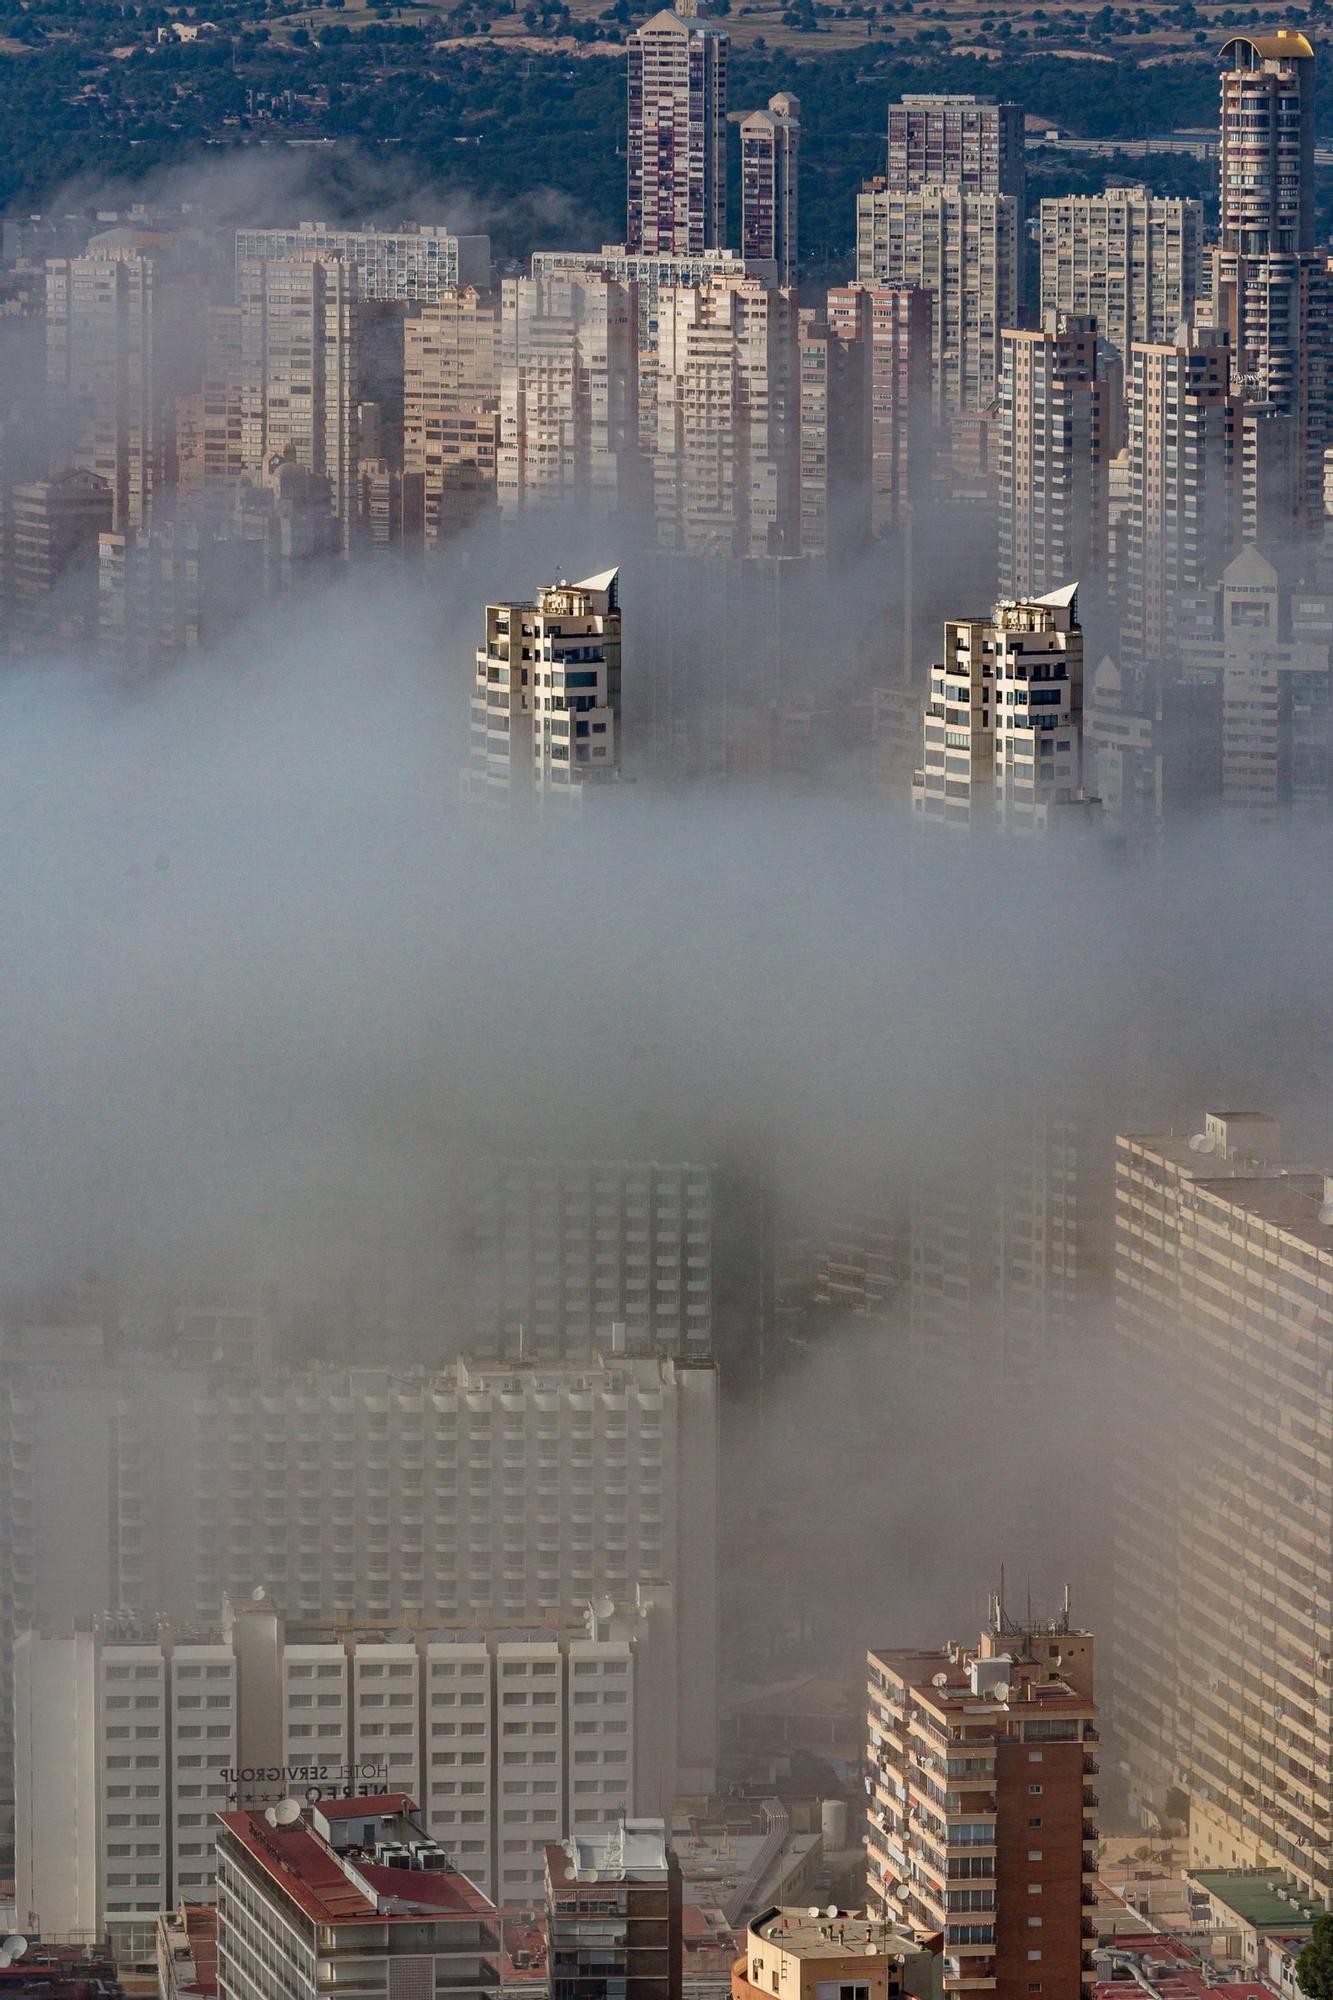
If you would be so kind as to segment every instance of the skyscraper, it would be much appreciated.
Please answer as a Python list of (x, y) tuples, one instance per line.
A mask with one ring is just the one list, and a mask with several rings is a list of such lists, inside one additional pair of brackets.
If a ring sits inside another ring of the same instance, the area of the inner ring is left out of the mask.
[(423, 481), (423, 526), (426, 545), (440, 542), (496, 503), (499, 390), (498, 314), (473, 287), (447, 291), (409, 314), (404, 326), (404, 410), (403, 471)]
[(933, 389), (936, 412), (942, 417), (988, 409), (998, 391), (1001, 330), (1018, 320), (1021, 271), (1019, 203), (1012, 194), (965, 191), (947, 184), (932, 184), (904, 192), (874, 180), (858, 196), (857, 280), (865, 285), (925, 287), (933, 296)]
[(1173, 664), (1183, 603), (1216, 578), (1236, 547), (1240, 508), (1240, 405), (1230, 383), (1230, 353), (1223, 337), (1208, 330), (1189, 340), (1183, 327), (1176, 341), (1133, 345), (1129, 359), (1129, 490), (1121, 576), (1121, 648), (1124, 661), (1162, 671)]
[(743, 118), (740, 129), (742, 184), (741, 237), (743, 257), (750, 259), (771, 259), (775, 262), (778, 284), (789, 287), (797, 282), (799, 190), (800, 102), (793, 94), (782, 92), (771, 97), (767, 109), (754, 112)]
[(241, 228), (236, 233), (236, 264), (249, 260), (287, 259), (315, 254), (337, 257), (355, 269), (361, 298), (407, 302), (436, 302), (460, 287), (488, 288), (491, 281), (490, 239), (485, 235), (457, 235), (438, 225), (404, 223), (395, 228), (346, 229), (322, 221), (306, 220), (291, 228)]
[(829, 326), (846, 337), (867, 340), (869, 349), (870, 463), (871, 532), (878, 537), (897, 529), (905, 509), (923, 500), (929, 489), (932, 462), (931, 383), (932, 294), (921, 287), (862, 284), (831, 288), (826, 297)]
[(1139, 1801), (1155, 1815), (1189, 1819), (1190, 1860), (1199, 1865), (1279, 1866), (1319, 1899), (1333, 1890), (1333, 1620), (1333, 1440), (1329, 1422), (1328, 1357), (1333, 1317), (1333, 1177), (1287, 1159), (1277, 1122), (1257, 1112), (1208, 1112), (1197, 1127), (1116, 1139), (1116, 1306), (1120, 1332), (1113, 1670), (1117, 1739)]
[(635, 286), (592, 272), (505, 280), (502, 288), (497, 475), (500, 509), (510, 519), (541, 503), (565, 501), (608, 516), (635, 498), (639, 465), (638, 406), (638, 310)]
[(1026, 198), (1026, 162), (1024, 120), (1021, 105), (970, 95), (908, 94), (888, 109), (887, 186), (893, 191), (906, 192), (943, 185), (964, 193), (1013, 195), (1022, 216)]
[(1089, 1988), (1096, 1977), (1092, 1959), (1097, 1827), (1098, 1713), (1093, 1690), (1093, 1639), (1063, 1615), (1043, 1623), (1015, 1621), (998, 1601), (975, 1649), (874, 1650), (868, 1656), (868, 1897), (888, 1920), (924, 1932), (944, 1932), (944, 1993), (985, 1992), (999, 2000), (1068, 1999)]
[(1130, 343), (1172, 341), (1180, 324), (1192, 322), (1198, 286), (1203, 207), (1198, 200), (1155, 195), (1146, 185), (1109, 186), (1102, 193), (1043, 199), (1040, 205), (1040, 302), (1043, 314), (1052, 310), (1095, 317), (1099, 339), (1115, 349), (1127, 369)]
[(1008, 832), (1030, 831), (1046, 823), (1051, 808), (1077, 800), (1080, 788), (1083, 669), (1083, 633), (1078, 621), (1078, 585), (1070, 584), (1035, 600), (998, 603), (990, 619), (951, 621), (945, 625), (945, 661), (933, 667), (923, 725), (922, 764), (913, 783), (913, 810), (923, 822), (962, 830), (993, 822)]
[(519, 809), (577, 808), (586, 787), (614, 783), (620, 772), (621, 625), (616, 569), (576, 583), (561, 583), (540, 589), (535, 602), (495, 604), (487, 606), (485, 645), (477, 650), (469, 763), (463, 776), (467, 802)]
[(748, 278), (676, 290), (663, 300), (660, 315), (656, 393), (657, 420), (653, 468), (658, 536), (664, 546), (686, 551), (755, 558), (797, 553), (799, 548), (799, 326), (794, 294)]
[(131, 231), (108, 231), (80, 257), (50, 260), (46, 269), (47, 382), (52, 421), (67, 440), (72, 460), (105, 480), (111, 495), (114, 528), (133, 531), (143, 527), (175, 477), (175, 441), (166, 271), (161, 257), (139, 246)]
[(662, 10), (631, 33), (628, 54), (628, 185), (626, 247), (629, 251), (694, 254), (723, 244), (726, 238), (727, 98), (729, 39), (723, 30), (699, 17), (693, 0), (681, 0), (676, 11)]
[(1212, 312), (1229, 335), (1237, 384), (1247, 403), (1266, 405), (1290, 422), (1298, 471), (1297, 518), (1311, 533), (1323, 523), (1323, 456), (1330, 437), (1329, 352), (1333, 288), (1324, 254), (1315, 248), (1313, 170), (1314, 50), (1302, 31), (1284, 28), (1271, 35), (1234, 36), (1222, 50), (1220, 161), (1220, 241), (1213, 254)]
[(1051, 312), (1039, 331), (1005, 330), (1002, 335), (1001, 424), (999, 479), (999, 591), (1006, 598), (1036, 598), (1072, 575), (1101, 574), (1105, 565), (1108, 460), (1111, 428), (1110, 388), (1098, 373), (1098, 334), (1095, 320)]

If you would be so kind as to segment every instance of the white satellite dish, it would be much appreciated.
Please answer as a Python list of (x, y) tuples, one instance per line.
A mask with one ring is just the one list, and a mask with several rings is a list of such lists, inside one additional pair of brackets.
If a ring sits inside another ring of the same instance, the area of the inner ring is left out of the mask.
[(615, 1607), (614, 1600), (608, 1596), (602, 1596), (595, 1600), (592, 1607), (596, 1616), (600, 1619), (606, 1619), (613, 1615)]
[(808, 1906), (807, 1911), (808, 1918), (813, 1919), (817, 1919), (821, 1914), (819, 1906)]
[(824, 1913), (827, 1919), (831, 1919), (836, 1918), (838, 1914), (838, 1906), (835, 1904), (827, 1907)]
[(251, 1594), (253, 1603), (260, 1603), (265, 1600), (266, 1594), (265, 1587), (261, 1584), (254, 1587)]
[(869, 1943), (865, 1949), (867, 1956), (876, 1956), (879, 1948), (873, 1943)]
[(294, 1824), (300, 1819), (302, 1807), (299, 1801), (293, 1798), (285, 1798), (274, 1808), (276, 1825), (286, 1827)]
[(948, 1682), (948, 1675), (941, 1671), (932, 1677), (931, 1685), (937, 1689), (941, 1689), (947, 1686)]
[(1199, 1154), (1210, 1155), (1216, 1151), (1218, 1143), (1217, 1136), (1204, 1132), (1200, 1132), (1191, 1136), (1189, 1140), (1190, 1149)]
[(1009, 1682), (1001, 1680), (994, 1685), (993, 1693), (996, 1700), (1003, 1703), (1008, 1701), (1011, 1691)]
[(276, 1826), (278, 1823), (277, 1814), (274, 1807), (270, 1806), (265, 1809), (264, 1817), (267, 1823), (271, 1826)]
[(12, 1935), (4, 1940), (3, 1949), (7, 1963), (14, 1963), (23, 1958), (28, 1951), (28, 1939), (22, 1935)]

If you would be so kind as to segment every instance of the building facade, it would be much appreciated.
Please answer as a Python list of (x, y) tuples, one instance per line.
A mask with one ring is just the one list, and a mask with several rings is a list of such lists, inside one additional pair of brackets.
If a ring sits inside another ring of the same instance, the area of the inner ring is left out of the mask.
[(584, 787), (614, 783), (620, 772), (621, 630), (617, 570), (575, 583), (562, 583), (541, 589), (535, 602), (488, 605), (485, 644), (478, 649), (472, 698), (469, 764), (463, 776), (466, 802), (516, 809), (578, 806)]
[(407, 316), (404, 326), (403, 472), (422, 481), (423, 535), (428, 547), (446, 539), (496, 505), (499, 419), (499, 325), (495, 307), (473, 286), (445, 290)]
[(791, 2000), (824, 2000), (847, 1984), (858, 2000), (934, 2000), (941, 1990), (942, 1962), (938, 1936), (932, 1939), (895, 1924), (875, 1912), (860, 1913), (806, 1906), (784, 1908), (776, 1905), (753, 1916), (747, 1924), (744, 1952), (732, 1971), (731, 2000), (758, 2000), (777, 1991)]
[(1326, 1382), (1333, 1297), (1333, 1179), (1286, 1160), (1277, 1121), (1256, 1112), (1207, 1112), (1195, 1130), (1119, 1136), (1116, 1143), (1116, 1300), (1123, 1407), (1115, 1552), (1114, 1714), (1118, 1747), (1146, 1815), (1188, 1819), (1191, 1859), (1202, 1865), (1280, 1867), (1317, 1899), (1331, 1892), (1333, 1631), (1330, 1627), (1329, 1549), (1333, 1544), (1333, 1447)]
[(962, 830), (991, 823), (1006, 831), (1025, 832), (1046, 825), (1051, 808), (1078, 800), (1081, 781), (1083, 635), (1078, 620), (1077, 585), (1068, 585), (1037, 600), (998, 603), (990, 619), (951, 621), (945, 627), (945, 660), (933, 666), (923, 724), (922, 764), (913, 781), (913, 810), (921, 822)]
[(725, 243), (727, 232), (727, 106), (729, 39), (724, 30), (698, 16), (693, 0), (682, 0), (676, 11), (660, 10), (632, 32), (628, 45), (628, 173), (626, 247), (632, 253), (695, 255)]
[(541, 1894), (545, 1845), (570, 1827), (579, 1833), (627, 1813), (666, 1810), (675, 1774), (672, 1691), (654, 1679), (667, 1660), (651, 1605), (596, 1610), (543, 1625), (298, 1626), (261, 1597), (210, 1630), (95, 1618), (77, 1630), (26, 1632), (16, 1645), (16, 1875), (19, 1899), (51, 1933), (95, 1932), (182, 1901), (211, 1904), (216, 1896), (215, 1815), (228, 1808), (265, 1809), (291, 1793), (309, 1802), (408, 1791), (422, 1805), (423, 1823), (487, 1892), (514, 1904)]
[(565, 502), (609, 516), (636, 497), (638, 456), (638, 303), (634, 285), (588, 272), (506, 280), (502, 287), (497, 475), (499, 505), (504, 518), (513, 519), (537, 505)]
[(1110, 186), (1100, 194), (1044, 198), (1040, 205), (1040, 303), (1042, 311), (1093, 317), (1100, 340), (1114, 348), (1128, 369), (1130, 347), (1135, 342), (1174, 343), (1179, 327), (1192, 324), (1199, 286), (1204, 207), (1198, 200), (1154, 195), (1145, 185)]
[(999, 589), (1002, 596), (1017, 599), (1038, 597), (1074, 575), (1101, 574), (1105, 567), (1109, 459), (1112, 424), (1110, 385), (1099, 375), (1096, 321), (1050, 312), (1039, 331), (1005, 330), (1001, 337), (1001, 419), (999, 465)]
[(872, 1651), (868, 1657), (868, 1895), (871, 1910), (910, 1930), (944, 1933), (944, 1993), (991, 1993), (999, 2000), (1024, 2000), (1031, 1994), (1065, 1997), (1092, 1988), (1097, 1824), (1098, 1714), (1093, 1687), (1093, 1640), (1063, 1616), (1041, 1625), (1016, 1623), (998, 1605), (975, 1650)]
[(1021, 283), (1020, 208), (1014, 196), (1002, 193), (975, 193), (940, 183), (905, 191), (878, 181), (867, 183), (858, 197), (857, 280), (866, 285), (920, 287), (933, 298), (933, 390), (936, 413), (941, 417), (988, 409), (998, 394), (1001, 330), (1017, 323)]
[(794, 286), (798, 276), (800, 109), (799, 98), (784, 91), (772, 96), (766, 109), (748, 114), (741, 122), (741, 253), (746, 260), (772, 261), (779, 286)]
[(217, 1990), (220, 2000), (255, 2000), (278, 1986), (291, 2000), (314, 2000), (331, 1989), (355, 1991), (371, 2000), (397, 2000), (404, 1995), (458, 1994), (460, 2000), (497, 2000), (502, 1979), (502, 1925), (493, 1904), (420, 1827), (412, 1800), (402, 1796), (357, 1803), (346, 1813), (331, 1805), (281, 1810), (275, 1819), (253, 1811), (222, 1814), (218, 1837)]
[(490, 241), (486, 235), (457, 235), (438, 225), (405, 222), (394, 229), (345, 229), (320, 221), (304, 220), (292, 228), (243, 228), (236, 231), (237, 270), (247, 261), (287, 260), (313, 254), (339, 258), (356, 270), (359, 296), (366, 299), (437, 303), (459, 288), (489, 289), (491, 281)]
[(859, 284), (829, 289), (826, 309), (830, 327), (845, 339), (867, 342), (868, 360), (870, 528), (875, 537), (896, 533), (909, 510), (923, 502), (929, 493), (934, 460), (931, 407), (933, 294), (919, 287)]
[(680, 1864), (667, 1843), (665, 1818), (621, 1818), (615, 1825), (546, 1847), (545, 1898), (549, 1947), (549, 1989), (552, 2000), (606, 2000), (612, 1993), (626, 2000), (682, 2000), (683, 1954)]
[(1026, 162), (1024, 116), (1020, 105), (968, 95), (920, 94), (908, 94), (888, 108), (887, 184), (891, 190), (909, 192), (928, 187), (948, 186), (965, 193), (1011, 195), (1023, 215), (1026, 199)]

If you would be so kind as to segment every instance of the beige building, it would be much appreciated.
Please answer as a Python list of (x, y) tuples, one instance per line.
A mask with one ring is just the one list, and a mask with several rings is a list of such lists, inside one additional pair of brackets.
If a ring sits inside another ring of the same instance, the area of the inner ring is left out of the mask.
[(742, 183), (741, 194), (742, 253), (746, 260), (770, 260), (775, 265), (777, 282), (784, 287), (797, 283), (799, 203), (800, 103), (792, 93), (779, 92), (771, 98), (766, 109), (747, 114), (740, 126)]
[(942, 1991), (943, 1962), (938, 1934), (905, 1928), (880, 1915), (819, 1908), (774, 1906), (753, 1917), (746, 1930), (744, 1955), (736, 1962), (731, 1983), (732, 2000), (827, 2000), (934, 2000)]
[(1333, 1533), (1333, 1434), (1326, 1365), (1333, 1314), (1333, 1177), (1287, 1160), (1277, 1122), (1261, 1113), (1207, 1112), (1195, 1131), (1120, 1136), (1116, 1143), (1116, 1303), (1120, 1334), (1113, 1672), (1117, 1742), (1146, 1813), (1189, 1822), (1191, 1860), (1212, 1867), (1280, 1867), (1317, 1899), (1333, 1890), (1333, 1630), (1329, 1611)]
[(1000, 193), (1014, 196), (1021, 216), (1025, 209), (1026, 165), (1024, 118), (1021, 105), (967, 94), (910, 93), (889, 106), (887, 130), (887, 178), (889, 187), (906, 191), (945, 184), (970, 193)]
[(133, 231), (109, 231), (79, 257), (49, 260), (46, 269), (47, 381), (51, 420), (75, 462), (105, 481), (112, 498), (114, 528), (132, 531), (143, 527), (175, 480), (175, 412), (171, 381), (167, 280), (163, 257), (137, 245)]
[(865, 342), (868, 349), (866, 392), (869, 408), (870, 531), (878, 538), (897, 531), (907, 510), (923, 500), (929, 491), (934, 457), (931, 410), (933, 295), (920, 287), (858, 284), (829, 289), (826, 308), (829, 327), (847, 341)]
[(337, 257), (354, 268), (361, 298), (407, 302), (437, 302), (460, 288), (488, 289), (491, 281), (490, 241), (486, 235), (458, 235), (439, 225), (403, 222), (395, 228), (346, 229), (321, 221), (303, 220), (294, 227), (239, 229), (236, 234), (237, 267), (247, 260), (282, 260), (314, 254)]
[(1015, 196), (1002, 193), (972, 193), (944, 184), (903, 191), (879, 180), (866, 183), (857, 200), (857, 280), (865, 284), (921, 287), (933, 294), (933, 393), (939, 416), (986, 410), (998, 393), (1001, 330), (1018, 321), (1021, 284), (1021, 212)]
[(1077, 584), (1071, 584), (1037, 599), (997, 604), (990, 619), (949, 621), (945, 628), (945, 659), (931, 669), (930, 692), (923, 721), (922, 763), (913, 781), (913, 809), (920, 821), (961, 831), (991, 823), (1008, 832), (1027, 832), (1046, 826), (1051, 808), (1077, 801), (1080, 793), (1084, 637), (1078, 621)]
[(1071, 1626), (1068, 1612), (1044, 1623), (1015, 1621), (994, 1599), (991, 1621), (975, 1648), (876, 1650), (868, 1654), (867, 1786), (867, 1892), (869, 1909), (895, 1924), (944, 1933), (943, 1990), (1015, 2000), (1030, 1994), (1065, 2000), (1091, 1988), (1096, 1976), (1093, 1961), (1099, 1739), (1092, 1636)]
[(634, 285), (591, 272), (506, 280), (502, 287), (497, 483), (501, 513), (510, 520), (543, 503), (563, 502), (607, 516), (626, 505), (638, 491), (638, 302)]
[(1111, 386), (1098, 375), (1098, 331), (1095, 321), (1050, 311), (1038, 331), (1005, 330), (1002, 339), (999, 481), (999, 590), (1006, 597), (1031, 598), (1055, 588), (1070, 575), (1101, 574), (1105, 564), (1109, 455), (1112, 436)]
[(496, 505), (499, 414), (499, 332), (497, 311), (475, 288), (447, 289), (409, 315), (404, 326), (403, 472), (422, 481), (423, 533), (428, 546), (445, 539)]
[(630, 33), (628, 45), (628, 158), (626, 246), (631, 252), (697, 254), (724, 243), (727, 235), (727, 105), (729, 38), (724, 29), (700, 17), (694, 0), (681, 0), (676, 11), (661, 10)]
[(586, 787), (614, 783), (620, 773), (621, 631), (617, 570), (576, 582), (543, 587), (534, 602), (488, 605), (485, 645), (478, 649), (472, 699), (469, 762), (463, 778), (467, 803), (514, 808), (576, 808)]
[(653, 474), (658, 538), (663, 546), (694, 553), (763, 558), (799, 552), (799, 324), (795, 295), (750, 278), (681, 289), (664, 298), (660, 309)]
[(1188, 340), (1183, 327), (1175, 341), (1132, 346), (1129, 371), (1129, 478), (1121, 541), (1121, 639), (1123, 656), (1128, 662), (1157, 666), (1168, 660), (1179, 638), (1183, 603), (1215, 579), (1236, 548), (1240, 511), (1241, 404), (1231, 387), (1229, 349), (1220, 335), (1208, 331)]
[(1155, 195), (1146, 185), (1109, 186), (1102, 193), (1043, 199), (1040, 205), (1040, 303), (1043, 314), (1053, 311), (1095, 318), (1099, 339), (1116, 350), (1127, 369), (1131, 343), (1172, 341), (1179, 326), (1192, 322), (1198, 289), (1203, 208), (1199, 200)]

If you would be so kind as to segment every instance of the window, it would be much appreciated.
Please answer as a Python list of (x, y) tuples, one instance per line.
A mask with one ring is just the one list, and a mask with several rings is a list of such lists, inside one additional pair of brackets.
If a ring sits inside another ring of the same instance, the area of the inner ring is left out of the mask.
[(1039, 1751), (1029, 1751), (1028, 1756), (1029, 1763), (1039, 1763), (1043, 1761), (1043, 1752)]
[(1029, 1784), (1028, 1791), (1030, 1795), (1038, 1795), (1042, 1794), (1043, 1788), (1039, 1782), (1038, 1784)]
[(1040, 1862), (1043, 1858), (1043, 1851), (1039, 1849), (1037, 1850), (1028, 1850), (1027, 1856), (1028, 1862)]
[(1036, 1962), (1041, 1960), (1042, 1954), (1039, 1948), (1036, 1950), (1029, 1950), (1027, 1953), (1027, 1958), (1029, 1962)]
[(1028, 1824), (1029, 1828), (1041, 1828), (1043, 1824), (1043, 1819), (1040, 1816), (1029, 1819)]
[(1043, 1926), (1043, 1919), (1039, 1916), (1030, 1916), (1027, 1921), (1028, 1928), (1039, 1928)]
[(1027, 1892), (1031, 1895), (1040, 1895), (1042, 1892), (1042, 1884), (1038, 1883), (1029, 1883)]

